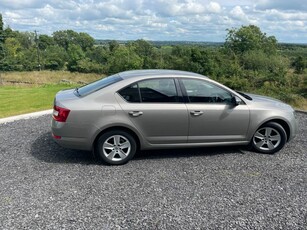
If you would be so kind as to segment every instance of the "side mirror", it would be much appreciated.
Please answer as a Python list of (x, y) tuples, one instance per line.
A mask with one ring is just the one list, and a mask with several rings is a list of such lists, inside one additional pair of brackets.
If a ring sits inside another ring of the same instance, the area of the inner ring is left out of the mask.
[(233, 106), (237, 106), (241, 104), (242, 103), (241, 99), (233, 95), (231, 99), (231, 103)]

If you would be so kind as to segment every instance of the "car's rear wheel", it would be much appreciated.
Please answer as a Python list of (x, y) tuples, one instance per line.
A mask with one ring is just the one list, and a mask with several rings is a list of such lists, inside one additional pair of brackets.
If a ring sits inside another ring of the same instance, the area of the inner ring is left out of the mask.
[(120, 130), (113, 130), (107, 132), (100, 136), (97, 142), (97, 148), (96, 148), (99, 158), (105, 162), (109, 164), (118, 165), (127, 163), (130, 159), (132, 159), (135, 154), (136, 150), (136, 142), (132, 135), (124, 131)]
[(252, 139), (252, 145), (255, 150), (262, 153), (272, 154), (282, 149), (285, 144), (287, 139), (287, 135), (284, 129), (280, 124), (273, 122), (268, 122), (259, 128), (255, 133)]

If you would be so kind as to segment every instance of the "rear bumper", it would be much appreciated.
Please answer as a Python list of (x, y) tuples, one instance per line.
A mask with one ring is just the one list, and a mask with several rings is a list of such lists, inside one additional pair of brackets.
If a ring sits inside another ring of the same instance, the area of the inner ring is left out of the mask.
[(65, 148), (74, 149), (82, 150), (91, 151), (92, 147), (93, 146), (89, 145), (88, 146), (87, 139), (83, 138), (78, 138), (64, 137), (59, 138), (61, 139), (53, 138), (56, 143)]
[(92, 150), (92, 145), (91, 141), (89, 141), (88, 137), (90, 136), (89, 133), (88, 128), (83, 125), (76, 126), (66, 122), (58, 122), (53, 119), (52, 120), (51, 129), (53, 138), (56, 143), (63, 147), (72, 149), (85, 150), (89, 151)]

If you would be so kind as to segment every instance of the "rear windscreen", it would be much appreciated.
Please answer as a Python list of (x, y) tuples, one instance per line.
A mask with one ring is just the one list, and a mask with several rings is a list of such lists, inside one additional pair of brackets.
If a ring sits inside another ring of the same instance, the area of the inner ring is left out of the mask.
[(79, 96), (84, 96), (92, 93), (106, 87), (115, 83), (119, 81), (123, 80), (118, 74), (103, 78), (94, 82), (90, 83), (86, 85), (76, 89), (75, 91), (78, 97)]

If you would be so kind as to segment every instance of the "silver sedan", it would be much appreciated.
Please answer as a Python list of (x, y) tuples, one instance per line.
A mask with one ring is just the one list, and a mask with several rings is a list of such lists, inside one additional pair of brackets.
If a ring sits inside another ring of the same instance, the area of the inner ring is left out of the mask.
[(70, 148), (94, 151), (99, 158), (110, 164), (124, 164), (132, 158), (137, 150), (167, 148), (178, 148), (210, 146), (249, 145), (259, 152), (271, 154), (278, 151), (297, 134), (297, 123), (295, 119), (295, 113), (292, 107), (280, 101), (267, 97), (237, 92), (205, 76), (189, 72), (169, 70), (136, 70), (119, 73), (99, 80), (79, 88), (60, 91), (56, 95), (54, 102), (54, 109), (52, 123), (52, 134), (55, 141), (62, 146)]

